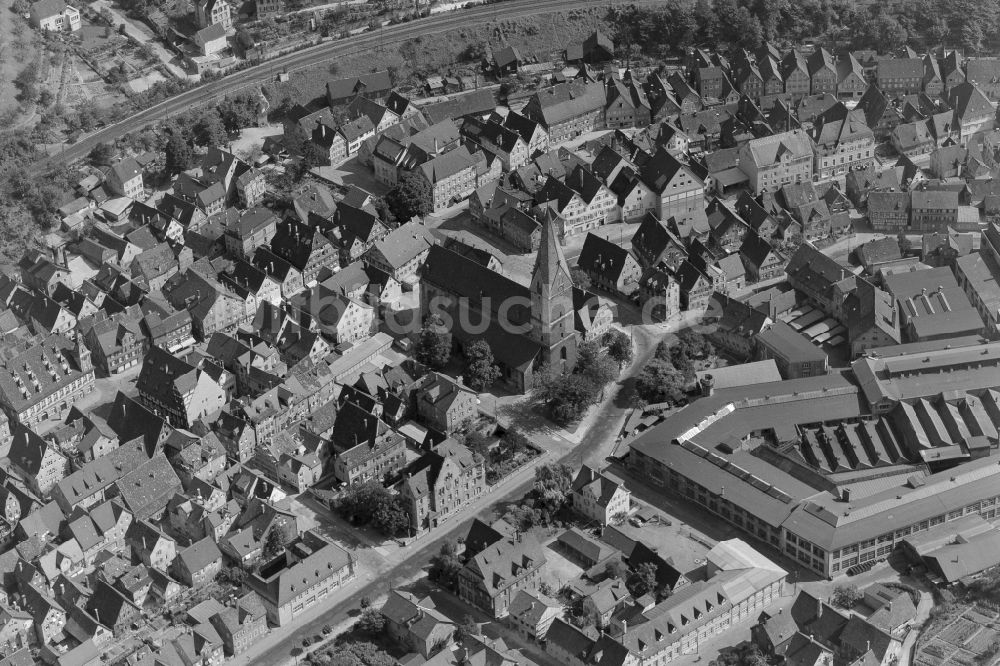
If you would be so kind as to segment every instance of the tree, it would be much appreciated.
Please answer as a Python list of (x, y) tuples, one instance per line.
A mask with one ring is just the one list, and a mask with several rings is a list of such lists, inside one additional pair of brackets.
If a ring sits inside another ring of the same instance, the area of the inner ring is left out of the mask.
[(551, 516), (557, 513), (565, 504), (571, 490), (573, 478), (573, 470), (568, 465), (560, 463), (552, 463), (543, 465), (535, 470), (535, 480), (533, 485), (534, 499), (534, 508), (546, 513)]
[(392, 213), (383, 197), (374, 197), (373, 205), (380, 220), (389, 227), (393, 228), (399, 225), (395, 217)]
[(415, 346), (415, 355), (419, 362), (433, 369), (441, 369), (446, 365), (450, 357), (452, 344), (451, 335), (447, 330), (441, 318), (435, 315), (430, 315), (425, 322)]
[(683, 396), (684, 376), (666, 360), (659, 358), (653, 358), (645, 365), (636, 380), (635, 389), (638, 396), (647, 403), (661, 403), (670, 400), (677, 401)]
[(227, 131), (231, 133), (236, 133), (245, 128), (256, 125), (259, 100), (254, 94), (241, 94), (231, 97), (227, 97), (219, 103), (218, 108), (219, 114)]
[(651, 562), (644, 562), (637, 567), (626, 582), (627, 586), (634, 597), (638, 597), (647, 594), (655, 593), (657, 587), (656, 582), (657, 568), (655, 564)]
[(834, 588), (832, 598), (832, 602), (836, 605), (845, 609), (850, 609), (864, 597), (855, 584), (849, 584), (847, 585), (839, 585)]
[(218, 110), (214, 107), (209, 107), (201, 116), (195, 124), (193, 130), (194, 141), (201, 146), (209, 146), (222, 147), (228, 144), (229, 138), (222, 119)]
[(425, 217), (434, 211), (433, 192), (429, 183), (415, 171), (408, 171), (401, 177), (398, 184), (385, 195), (386, 202), (395, 219), (401, 223), (408, 221), (414, 217)]
[(689, 329), (684, 329), (677, 333), (678, 341), (678, 347), (684, 348), (687, 354), (692, 357), (699, 358), (704, 358), (710, 356), (716, 352), (714, 346), (706, 336)]
[(235, 37), (236, 44), (244, 51), (245, 51), (251, 48), (255, 45), (255, 41), (249, 31), (244, 27), (240, 27), (237, 31)]
[(302, 156), (306, 144), (311, 142), (304, 130), (298, 123), (292, 123), (287, 125), (284, 134), (284, 145), (289, 154), (293, 156)]
[(115, 149), (111, 144), (103, 142), (96, 145), (90, 152), (88, 157), (93, 165), (110, 165), (114, 158), (115, 154)]
[(357, 621), (355, 626), (361, 632), (369, 636), (376, 637), (382, 633), (385, 627), (385, 618), (379, 610), (373, 607), (369, 607), (364, 610)]
[(323, 148), (313, 141), (309, 140), (303, 145), (302, 152), (302, 160), (304, 165), (309, 169), (326, 165), (330, 162), (330, 155)]
[(561, 375), (551, 387), (548, 392), (551, 397), (547, 404), (553, 420), (562, 425), (567, 425), (579, 419), (587, 408), (594, 403), (599, 392), (599, 388), (592, 381), (580, 374)]
[(457, 584), (458, 574), (463, 566), (457, 555), (457, 550), (453, 542), (446, 542), (442, 546), (438, 554), (432, 557), (428, 574), (429, 578), (450, 589), (454, 589)]
[(178, 132), (170, 135), (165, 148), (165, 168), (168, 175), (174, 175), (190, 168), (194, 159), (191, 147), (180, 133)]
[(480, 635), (479, 627), (472, 615), (466, 614), (458, 625), (456, 625), (455, 636), (455, 640), (460, 643), (464, 641), (466, 638)]
[(273, 527), (267, 534), (263, 548), (263, 552), (266, 557), (273, 557), (280, 553), (284, 550), (284, 545), (283, 536), (280, 530)]
[(591, 280), (587, 272), (578, 267), (573, 267), (570, 271), (570, 276), (574, 285), (582, 290), (587, 291), (591, 288)]
[(398, 518), (395, 514), (396, 509), (393, 505), (399, 499), (382, 486), (378, 480), (372, 480), (365, 483), (352, 486), (346, 490), (336, 503), (336, 510), (345, 518), (359, 525), (363, 525), (374, 522), (379, 529), (383, 527), (390, 528), (396, 526)]
[(392, 497), (379, 503), (373, 513), (373, 524), (382, 532), (388, 536), (395, 536), (406, 531), (410, 525), (410, 518), (399, 495)]
[(905, 256), (909, 254), (912, 249), (912, 241), (908, 238), (904, 232), (900, 232), (897, 237), (898, 246), (901, 254)]
[(37, 100), (39, 94), (37, 85), (38, 79), (38, 70), (39, 66), (37, 61), (33, 61), (24, 66), (14, 79), (13, 83), (18, 90), (17, 99), (23, 103), (31, 103)]
[(580, 369), (580, 373), (600, 392), (601, 399), (603, 399), (603, 391), (605, 386), (616, 379), (620, 371), (620, 365), (608, 355), (601, 355), (596, 358), (588, 365)]
[(486, 340), (480, 339), (468, 346), (465, 351), (465, 378), (468, 385), (477, 391), (481, 391), (493, 384), (501, 375), (500, 368), (494, 362), (494, 358), (491, 348)]
[(608, 561), (605, 567), (605, 573), (606, 577), (624, 580), (628, 575), (628, 570), (620, 558), (616, 557)]
[(612, 330), (606, 336), (606, 342), (608, 349), (608, 356), (612, 358), (618, 365), (620, 369), (631, 362), (633, 355), (633, 348), (631, 338), (622, 331)]

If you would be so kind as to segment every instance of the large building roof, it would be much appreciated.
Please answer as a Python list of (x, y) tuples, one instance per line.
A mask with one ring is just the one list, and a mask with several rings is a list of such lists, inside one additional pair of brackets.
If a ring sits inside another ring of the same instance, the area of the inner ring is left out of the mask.
[(788, 153), (790, 161), (805, 157), (812, 157), (812, 146), (809, 136), (802, 130), (792, 130), (757, 139), (750, 140), (746, 145), (749, 156), (757, 167), (769, 167), (780, 161), (784, 155)]
[(956, 348), (946, 348), (888, 358), (879, 357), (877, 351), (854, 361), (851, 366), (868, 403), (874, 405), (886, 400), (895, 401), (927, 397), (954, 390), (971, 391), (1000, 385), (1000, 342), (987, 342), (979, 345)]

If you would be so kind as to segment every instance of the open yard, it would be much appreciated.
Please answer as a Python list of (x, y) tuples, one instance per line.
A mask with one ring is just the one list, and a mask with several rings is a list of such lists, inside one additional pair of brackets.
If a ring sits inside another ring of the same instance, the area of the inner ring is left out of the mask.
[(997, 611), (978, 604), (971, 607), (966, 606), (946, 608), (940, 616), (934, 618), (919, 640), (913, 663), (917, 666), (963, 666), (977, 664), (993, 664), (996, 656), (996, 645), (1000, 631), (1000, 625)]
[(18, 109), (17, 90), (13, 82), (20, 71), (37, 56), (39, 37), (23, 18), (12, 12), (8, 1), (0, 10), (0, 115)]
[(449, 32), (446, 39), (434, 34), (401, 43), (392, 43), (346, 55), (336, 61), (336, 74), (330, 74), (329, 65), (291, 72), (287, 82), (269, 84), (268, 96), (275, 105), (287, 96), (297, 103), (305, 104), (325, 94), (325, 84), (331, 78), (390, 68), (398, 73), (399, 84), (422, 84), (417, 77), (429, 73), (448, 74), (473, 73), (478, 55), (482, 55), (482, 44), (511, 44), (527, 60), (548, 61), (554, 56), (561, 57), (567, 45), (584, 39), (597, 28), (610, 32), (610, 28), (603, 20), (605, 8), (536, 15), (529, 19), (495, 20)]

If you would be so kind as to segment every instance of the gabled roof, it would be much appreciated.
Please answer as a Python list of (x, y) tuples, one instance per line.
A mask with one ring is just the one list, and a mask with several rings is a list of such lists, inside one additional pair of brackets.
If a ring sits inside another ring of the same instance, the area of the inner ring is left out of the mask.
[(613, 282), (619, 279), (629, 256), (629, 252), (617, 244), (610, 241), (599, 235), (588, 233), (576, 264), (583, 270), (604, 276)]
[(973, 83), (963, 82), (949, 89), (949, 102), (954, 110), (955, 117), (959, 122), (963, 122), (988, 116), (992, 117), (995, 113), (993, 107), (986, 95)]
[(400, 268), (424, 252), (428, 251), (429, 247), (435, 244), (435, 238), (428, 228), (420, 224), (411, 221), (397, 228), (380, 240), (376, 242), (374, 247), (393, 268)]
[(391, 89), (392, 85), (388, 70), (384, 70), (376, 72), (353, 77), (348, 77), (329, 81), (326, 86), (328, 99), (334, 102), (357, 94), (362, 94), (366, 93), (375, 94), (387, 92)]

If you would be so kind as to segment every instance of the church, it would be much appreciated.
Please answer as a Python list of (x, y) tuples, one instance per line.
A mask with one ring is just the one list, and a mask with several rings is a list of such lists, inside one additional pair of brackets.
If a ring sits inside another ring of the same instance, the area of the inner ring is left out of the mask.
[(574, 368), (577, 356), (577, 338), (575, 330), (572, 281), (568, 267), (551, 221), (542, 224), (542, 237), (528, 288), (471, 259), (440, 246), (432, 246), (421, 271), (421, 320), (432, 314), (439, 314), (449, 323), (453, 342), (460, 350), (479, 339), (486, 340), (502, 373), (502, 380), (515, 391), (523, 393), (532, 389), (535, 372), (545, 364), (567, 373)]

